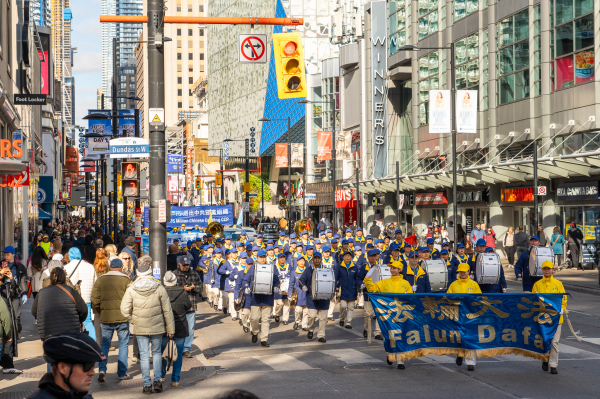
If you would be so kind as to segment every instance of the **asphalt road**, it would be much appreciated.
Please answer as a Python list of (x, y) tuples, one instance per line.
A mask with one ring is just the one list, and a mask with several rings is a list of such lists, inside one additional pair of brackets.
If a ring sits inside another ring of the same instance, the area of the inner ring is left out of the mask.
[[(568, 307), (575, 331), (579, 331), (584, 341), (576, 342), (566, 325), (562, 330), (558, 376), (542, 371), (540, 361), (514, 355), (500, 356), (478, 360), (474, 372), (468, 372), (466, 366), (458, 367), (451, 356), (430, 356), (408, 361), (404, 371), (386, 364), (382, 342), (373, 340), (370, 345), (362, 336), (363, 324), (362, 310), (355, 311), (352, 331), (339, 327), (336, 313), (336, 321), (327, 325), (325, 344), (319, 343), (316, 336), (310, 341), (303, 330), (294, 331), (291, 323), (286, 326), (271, 321), (270, 348), (251, 343), (251, 336), (229, 317), (210, 309), (205, 302), (200, 304), (197, 314), (196, 337), (193, 349), (194, 359), (186, 359), (180, 388), (170, 388), (169, 374), (161, 397), (182, 399), (186, 396), (197, 398), (213, 398), (226, 391), (234, 389), (247, 389), (262, 398), (323, 398), (408, 397), (412, 399), (437, 397), (484, 398), (600, 398), (600, 296), (572, 292)], [(108, 381), (100, 386), (96, 381), (92, 386), (92, 395), (98, 399), (141, 398), (141, 386), (139, 365), (130, 365), (130, 374), (134, 375), (134, 380), (117, 383), (113, 368), (116, 368), (116, 352), (110, 352)], [(27, 391), (35, 389), (35, 377), (10, 377), (7, 388), (2, 388), (6, 378), (0, 374), (0, 398), (22, 398)], [(29, 349), (24, 344), (24, 357), (16, 363), (39, 371), (45, 368), (39, 349)], [(509, 282), (509, 290), (517, 292), (522, 291), (515, 283)], [(28, 344), (41, 346), (33, 340)]]

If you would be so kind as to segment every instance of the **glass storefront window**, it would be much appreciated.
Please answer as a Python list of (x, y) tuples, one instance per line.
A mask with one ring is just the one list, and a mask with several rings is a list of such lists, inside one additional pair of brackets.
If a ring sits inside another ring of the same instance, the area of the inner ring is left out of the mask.
[(456, 84), (457, 90), (461, 90), (478, 87), (479, 81), (479, 32), (478, 32), (456, 42), (455, 46)]
[(406, 7), (406, 0), (401, 0), (399, 1), (392, 1), (388, 2), (389, 13), (390, 15), (388, 23), (389, 47), (389, 55), (393, 54), (398, 51), (399, 48), (407, 44), (411, 44), (410, 37), (410, 11), (411, 7)]
[(499, 105), (509, 102), (522, 99), (529, 97), (529, 45), (528, 38), (529, 34), (528, 15), (528, 8), (501, 21), (497, 26), (497, 36), (498, 52), (497, 67), (499, 79), (498, 88), (498, 93)]
[(600, 225), (600, 207), (584, 207), (585, 225), (585, 231), (581, 230), (584, 234), (584, 240), (594, 242), (600, 240), (600, 237), (596, 237), (596, 225)]
[(438, 50), (419, 59), (419, 81), (418, 85), (419, 89), (419, 121), (420, 125), (428, 124), (429, 90), (436, 90), (440, 88), (439, 79), (439, 56)]
[(418, 0), (418, 11), (419, 15), (418, 26), (418, 39), (420, 40), (438, 31), (438, 22), (439, 18), (438, 11), (438, 0)]
[[(454, 5), (454, 21), (461, 19), (479, 10), (480, 5), (478, 0), (455, 0)], [(481, 9), (487, 7), (487, 0), (481, 0)]]
[(488, 86), (489, 74), (489, 69), (488, 46), (488, 39), (489, 37), (487, 28), (482, 31), (482, 47), (481, 45), (483, 55), (482, 60), (482, 67), (481, 65), (482, 73), (481, 79), (482, 81), (482, 86), (480, 98), (481, 98), (481, 110), (487, 110), (489, 106)]

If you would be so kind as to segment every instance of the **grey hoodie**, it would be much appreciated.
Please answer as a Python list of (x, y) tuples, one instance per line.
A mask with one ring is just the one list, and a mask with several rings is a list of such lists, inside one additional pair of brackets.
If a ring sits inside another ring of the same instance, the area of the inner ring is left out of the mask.
[(167, 333), (174, 334), (175, 330), (174, 319), (168, 295), (165, 289), (158, 280), (151, 276), (139, 276), (127, 289), (121, 303), (121, 312), (126, 319), (132, 324), (136, 335), (154, 335)]

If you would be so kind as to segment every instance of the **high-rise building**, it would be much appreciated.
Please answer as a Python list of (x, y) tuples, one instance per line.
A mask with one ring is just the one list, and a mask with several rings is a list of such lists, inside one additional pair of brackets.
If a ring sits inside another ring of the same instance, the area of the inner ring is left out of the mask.
[(118, 79), (117, 84), (117, 95), (122, 98), (118, 98), (118, 109), (135, 109), (135, 101), (124, 97), (132, 97), (136, 95), (136, 58), (131, 58), (126, 62), (117, 67), (117, 75)]
[(100, 89), (97, 89), (97, 102), (96, 109), (102, 109), (104, 108), (103, 104), (103, 100), (102, 95), (103, 97), (104, 92), (102, 88), (98, 88)]
[[(146, 131), (145, 110), (144, 81), (146, 73), (145, 62), (145, 47), (144, 43), (138, 43), (135, 48), (136, 70), (136, 96), (142, 100), (137, 101), (136, 105), (140, 113), (140, 124), (141, 136), (144, 137)], [(139, 37), (138, 41), (142, 42), (144, 38), (143, 32)]]
[(50, 0), (30, 0), (30, 9), (31, 17), (35, 22), (36, 26), (51, 27), (51, 17)]
[[(105, 95), (105, 104), (108, 109), (110, 109), (111, 86), (113, 75), (113, 47), (113, 40), (116, 36), (117, 24), (113, 23), (104, 23), (102, 26), (102, 88)], [(116, 6), (117, 0), (102, 0), (102, 4), (101, 9), (102, 15), (116, 15)]]
[(72, 58), (73, 50), (71, 46), (71, 27), (72, 13), (70, 7), (70, 0), (51, 0), (52, 53), (54, 60), (54, 79), (60, 87), (61, 107), (60, 111), (55, 118), (64, 120), (66, 125), (74, 125), (72, 75)]

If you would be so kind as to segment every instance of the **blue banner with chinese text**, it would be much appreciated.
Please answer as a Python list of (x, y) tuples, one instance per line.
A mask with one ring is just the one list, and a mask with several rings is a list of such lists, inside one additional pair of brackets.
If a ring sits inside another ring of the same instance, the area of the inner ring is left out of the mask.
[(369, 298), (374, 309), (384, 340), (385, 351), (390, 354), (397, 354), (401, 360), (433, 354), (437, 355), (452, 354), (466, 356), (471, 351), (476, 351), (478, 356), (485, 357), (507, 354), (519, 354), (544, 360), (549, 354), (552, 339), (559, 324), (563, 294), (538, 294), (526, 293), (504, 294), (391, 294), (370, 293)]
[[(203, 227), (207, 227), (209, 218), (212, 213), (212, 221), (218, 221), (224, 226), (232, 226), (234, 223), (234, 218), (232, 205), (226, 205), (222, 206), (203, 206), (187, 207), (171, 206), (171, 220), (167, 223), (167, 227), (176, 227), (180, 228), (182, 224), (185, 224), (188, 229), (196, 225)], [(144, 207), (144, 226), (148, 228), (149, 214), (149, 207)]]

